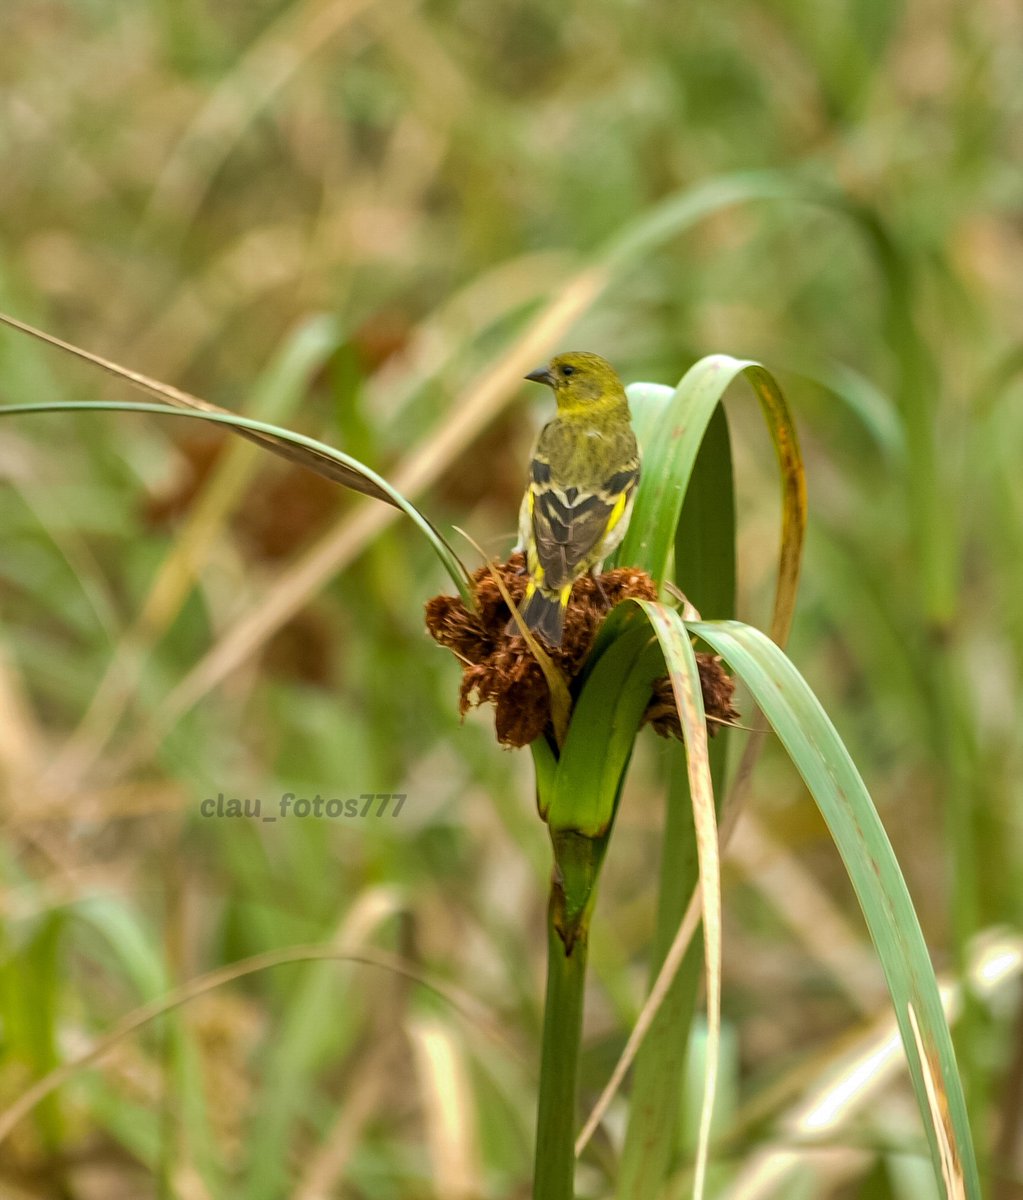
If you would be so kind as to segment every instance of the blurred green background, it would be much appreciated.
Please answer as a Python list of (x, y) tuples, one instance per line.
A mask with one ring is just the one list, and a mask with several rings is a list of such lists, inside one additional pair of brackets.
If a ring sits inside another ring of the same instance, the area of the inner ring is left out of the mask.
[[(887, 824), (939, 968), (964, 973), (980, 936), (1023, 927), (1020, 698), (1023, 655), (1023, 415), (1023, 13), (1011, 3), (888, 2), (568, 5), (345, 0), (211, 4), (208, 0), (5, 0), (0, 48), (0, 308), (92, 351), (218, 403), (332, 441), (405, 486), (440, 526), (463, 526), (492, 554), (510, 548), (530, 441), (549, 404), (520, 374), (555, 349), (596, 349), (628, 379), (674, 383), (695, 359), (716, 350), (761, 359), (784, 381), (807, 455), (811, 531), (791, 653), (841, 730)], [(448, 584), (417, 532), (382, 509), (195, 423), (116, 413), (7, 419), (0, 442), (0, 764), (3, 786), (0, 1108), (143, 1002), (230, 962), (300, 944), (406, 959), (441, 990), (410, 982), (384, 962), (282, 964), (224, 984), (118, 1042), (98, 1066), (78, 1070), (0, 1145), (3, 1197), (528, 1196), (543, 973), (543, 910), (550, 851), (534, 810), (529, 756), (497, 749), (488, 711), (457, 719), (458, 664), (424, 635), (422, 604)], [(726, 869), (725, 1016), (731, 1039), (718, 1182), (736, 1186), (793, 1101), (886, 1000), (865, 933), (826, 831), (777, 747), (768, 747)], [(625, 797), (595, 919), (583, 1104), (601, 1087), (645, 995), (665, 746), (648, 734)], [(969, 1008), (958, 1044), (991, 1195), (1022, 1196), (1023, 1032), (1015, 979)], [(800, 1196), (929, 1196), (911, 1164), (922, 1140), (901, 1084), (833, 1135), (852, 1160), (802, 1182)], [(773, 585), (778, 502), (771, 448), (748, 396), (729, 406), (739, 487), (741, 616), (764, 622)], [(7, 329), (0, 331), (0, 400), (135, 398), (122, 384)], [(408, 793), (398, 819), (206, 819), (206, 797), (261, 798), (266, 814), (282, 795)], [(611, 1194), (621, 1107), (579, 1173), (584, 1195)]]

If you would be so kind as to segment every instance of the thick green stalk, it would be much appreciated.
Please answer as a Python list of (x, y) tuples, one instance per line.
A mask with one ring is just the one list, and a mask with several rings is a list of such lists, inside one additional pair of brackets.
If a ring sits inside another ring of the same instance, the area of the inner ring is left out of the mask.
[(588, 913), (576, 927), (568, 949), (563, 938), (564, 894), (556, 874), (553, 880), (548, 915), (548, 966), (541, 1062), (534, 1185), (534, 1200), (573, 1200), (574, 1182), (578, 1062), (582, 1025), (583, 1003), (588, 943)]

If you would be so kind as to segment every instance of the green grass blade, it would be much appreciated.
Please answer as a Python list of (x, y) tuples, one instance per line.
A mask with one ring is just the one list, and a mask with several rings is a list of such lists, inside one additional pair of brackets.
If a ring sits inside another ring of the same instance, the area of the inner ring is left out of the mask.
[(623, 229), (605, 249), (603, 259), (611, 269), (619, 270), (636, 262), (655, 248), (706, 217), (738, 204), (762, 200), (783, 200), (837, 206), (838, 196), (817, 183), (780, 171), (749, 171), (721, 175), (693, 188), (685, 188), (673, 194)]
[[(363, 487), (355, 489), (375, 496), (379, 493), (410, 517), (431, 544), (466, 604), (472, 604), (467, 571), (454, 552), (427, 517), (381, 476), (354, 458), (322, 442), (274, 425), (223, 411), (212, 412), (172, 407), (167, 405), (112, 401), (108, 402), (56, 402), (0, 406), (0, 416), (81, 410), (138, 412), (197, 419), (214, 422), (237, 430), (258, 433), (268, 446), (270, 441), (294, 446), (307, 451), (317, 460), (334, 462), (344, 471), (331, 477), (346, 484), (349, 478), (362, 478), (372, 490)], [(303, 465), (310, 465), (305, 459), (299, 458)]]
[[(288, 1154), (298, 1128), (322, 1102), (320, 1073), (324, 1062), (343, 1053), (355, 1037), (365, 1034), (365, 1015), (346, 993), (348, 987), (330, 962), (305, 963), (286, 992), (276, 1024), (274, 1037), (262, 1067), (262, 1093), (251, 1120), (251, 1130), (243, 1172), (245, 1200), (267, 1200), (287, 1192), (291, 1173)], [(329, 1018), (340, 1010), (346, 1012), (345, 1028), (339, 1028)]]
[(657, 439), (658, 427), (677, 390), (669, 385), (639, 381), (630, 384), (626, 387), (632, 418), (632, 423), (639, 445), (645, 456), (646, 447)]
[(730, 436), (725, 408), (718, 404), (711, 416), (691, 474), (675, 536), (675, 582), (704, 619), (728, 619), (734, 615), (736, 582), (736, 525), (733, 472)]
[[(153, 1033), (162, 1043), (161, 1055), (168, 1073), (168, 1087), (158, 1112), (154, 1114), (152, 1168), (167, 1174), (169, 1145), (168, 1111), (173, 1111), (175, 1125), (187, 1144), (206, 1185), (215, 1191), (223, 1189), (224, 1173), (211, 1129), (207, 1100), (203, 1089), (198, 1047), (193, 1033), (179, 1013), (170, 1012)], [(108, 895), (97, 894), (78, 902), (71, 911), (76, 921), (103, 944), (103, 954), (98, 960), (104, 967), (115, 966), (130, 980), (140, 999), (151, 1002), (167, 992), (170, 985), (166, 965), (146, 924)], [(110, 1106), (106, 1122), (109, 1133), (133, 1148), (136, 1135), (145, 1141), (145, 1125), (136, 1125), (131, 1107), (113, 1090), (106, 1094), (102, 1082), (95, 1080), (96, 1104), (103, 1105), (102, 1095), (109, 1094)]]
[[(697, 932), (636, 1056), (630, 1100), (629, 1120), (618, 1176), (618, 1196), (639, 1200), (658, 1195), (677, 1149), (685, 1064), (703, 952), (702, 929)], [(689, 482), (675, 539), (675, 580), (702, 615), (729, 619), (735, 609), (735, 507), (731, 446), (725, 409), (719, 404), (712, 415)], [(667, 792), (658, 899), (657, 923), (651, 948), (649, 988), (653, 987), (685, 913), (698, 878), (698, 864), (689, 780), (682, 761), (673, 755)], [(722, 728), (709, 745), (711, 779), (718, 806), (723, 793), (729, 730)], [(672, 390), (664, 387), (663, 404), (671, 400)], [(652, 412), (658, 399), (655, 395), (644, 410)]]
[(961, 1178), (961, 1193), (946, 1183), (947, 1194), (979, 1200), (981, 1193), (963, 1090), (933, 970), (917, 917), (896, 859), (865, 785), (829, 718), (792, 663), (774, 643), (760, 631), (736, 622), (691, 622), (687, 628), (714, 648), (743, 680), (792, 759), (825, 818), (862, 907), (890, 991), (916, 1096), (928, 1135), (935, 1174), (940, 1186), (944, 1172)]
[(661, 604), (644, 601), (638, 602), (652, 624), (663, 653), (685, 739), (685, 750), (698, 856), (704, 936), (707, 1020), (707, 1060), (694, 1173), (693, 1198), (700, 1200), (704, 1193), (719, 1058), (721, 998), (722, 929), (720, 863), (715, 802), (709, 760), (707, 731), (699, 669), (689, 634), (678, 612)]
[(664, 673), (661, 656), (646, 627), (628, 629), (602, 656), (590, 674), (575, 705), (567, 737), (559, 759), (553, 797), (547, 816), (552, 831), (568, 831), (592, 838), (604, 837), (610, 827), (620, 783), (629, 759), (642, 716), (650, 700), (653, 680)]
[[(678, 1150), (680, 1138), (680, 1110), (684, 1088), (686, 1057), (703, 961), (702, 928), (695, 935), (635, 1057), (629, 1100), (629, 1116), (616, 1183), (616, 1195), (623, 1200), (652, 1200), (660, 1195)], [(672, 755), (666, 798), (656, 924), (651, 950), (647, 994), (653, 988), (698, 881), (698, 864), (691, 796), (683, 753)]]
[[(381, 488), (369, 477), (330, 453), (324, 453), (325, 447), (320, 443), (310, 441), (304, 446), (277, 432), (237, 424), (234, 431), (257, 442), (270, 451), (357, 491), (394, 505), (394, 497), (387, 489)], [(0, 322), (75, 357), (87, 362), (174, 407), (211, 414), (226, 414), (230, 412), (210, 402), (101, 357), (0, 312)]]
[[(704, 890), (704, 919), (707, 932), (709, 1038), (714, 1044), (719, 1028), (720, 998), (720, 886), (715, 813), (699, 672), (689, 636), (677, 612), (658, 604), (639, 604), (657, 638), (652, 639), (645, 622), (636, 623), (636, 604), (628, 603), (606, 623), (618, 636), (606, 647), (587, 676), (574, 711), (567, 738), (555, 770), (547, 764), (538, 780), (554, 791), (547, 810), (563, 903), (558, 929), (573, 934), (578, 926), (585, 937), (585, 924), (640, 720), (650, 698), (652, 681), (668, 669), (689, 746), (687, 759), (701, 869), (707, 884)], [(715, 1080), (713, 1072), (708, 1074), (697, 1166), (698, 1194), (702, 1194)]]
[(705, 433), (729, 383), (742, 374), (759, 400), (777, 453), (782, 482), (782, 525), (779, 572), (771, 630), (774, 639), (783, 643), (791, 623), (799, 577), (807, 508), (804, 472), (794, 425), (785, 397), (769, 372), (758, 363), (715, 354), (699, 361), (687, 372), (666, 404), (663, 392), (648, 385), (632, 385), (628, 394), (636, 409), (636, 422), (643, 458), (643, 472), (629, 528), (615, 561), (645, 568), (657, 581), (665, 578), (687, 489)]
[[(0, 1020), (3, 1024), (3, 1060), (8, 1071), (14, 1068), (39, 1076), (55, 1068), (59, 1060), (60, 1015), (56, 1007), (58, 984), (63, 968), (60, 950), (67, 913), (54, 909), (20, 928), (0, 930)], [(57, 1097), (50, 1095), (35, 1114), (36, 1131), (56, 1178), (62, 1175), (64, 1169), (58, 1165), (66, 1125)]]
[(546, 822), (549, 804), (552, 797), (558, 762), (554, 750), (546, 737), (540, 736), (529, 745), (534, 764), (537, 806), (540, 817)]

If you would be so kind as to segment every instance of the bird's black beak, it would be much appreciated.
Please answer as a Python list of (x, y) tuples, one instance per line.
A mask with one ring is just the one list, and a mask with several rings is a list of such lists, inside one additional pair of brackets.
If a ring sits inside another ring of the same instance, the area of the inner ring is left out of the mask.
[(551, 387), (554, 387), (554, 378), (548, 366), (545, 365), (537, 368), (529, 373), (524, 378), (527, 380), (544, 384)]

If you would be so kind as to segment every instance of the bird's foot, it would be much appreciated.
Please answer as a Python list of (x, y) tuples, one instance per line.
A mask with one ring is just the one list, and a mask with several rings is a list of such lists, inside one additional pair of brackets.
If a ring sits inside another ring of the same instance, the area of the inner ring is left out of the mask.
[(592, 577), (599, 595), (604, 605), (605, 610), (609, 611), (612, 606), (611, 602), (604, 589), (601, 582), (600, 576), (594, 573)]

